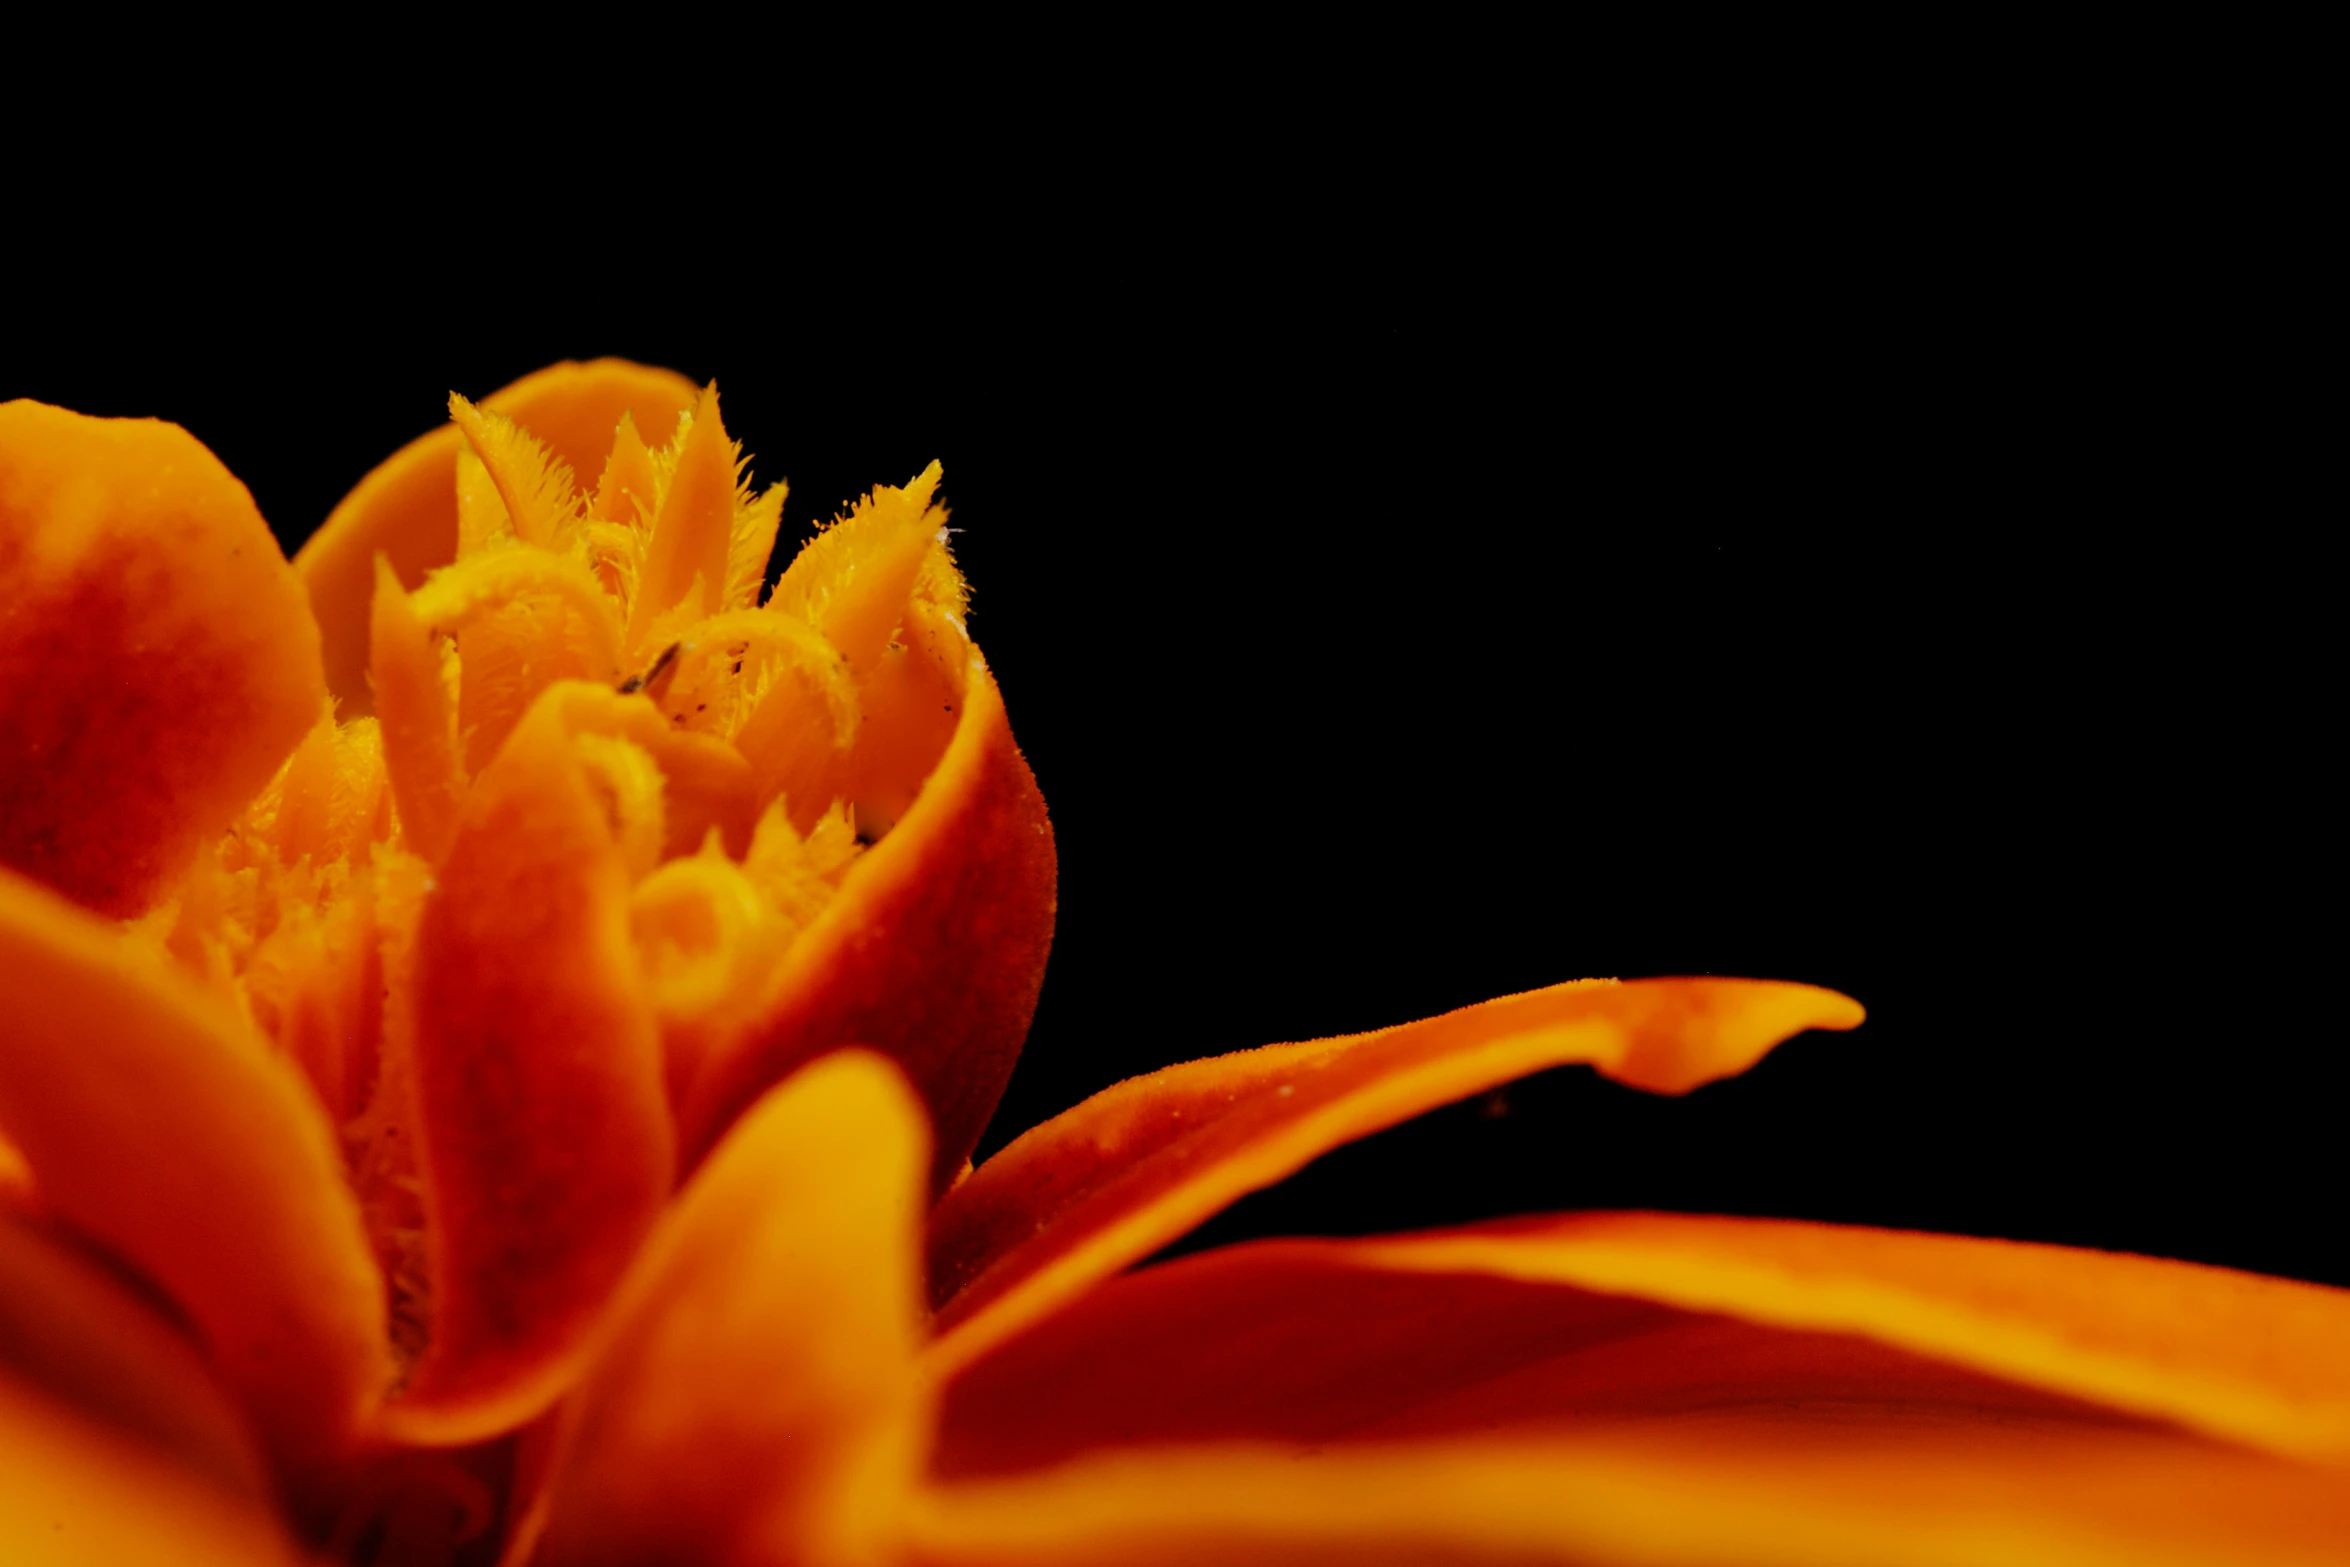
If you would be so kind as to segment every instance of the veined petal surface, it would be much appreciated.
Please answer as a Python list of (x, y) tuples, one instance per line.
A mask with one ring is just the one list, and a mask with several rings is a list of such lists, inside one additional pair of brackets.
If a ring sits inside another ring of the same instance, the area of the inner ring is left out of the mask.
[(1272, 1184), (1330, 1149), (1448, 1102), (1544, 1068), (1582, 1061), (1636, 1087), (1676, 1093), (1743, 1070), (1778, 1042), (1805, 1029), (1856, 1027), (1863, 1013), (1849, 998), (1808, 986), (1729, 979), (1669, 979), (1628, 983), (1584, 982), (1503, 998), (1425, 1021), (1349, 1038), (1276, 1046), (1188, 1063), (1119, 1084), (1023, 1135), (948, 1194), (933, 1219), (929, 1257), (942, 1337), (931, 1353), (942, 1371), (961, 1364), (1106, 1276), (1170, 1243), (1247, 1192)]
[(145, 911), (187, 867), (202, 840), (223, 828), (317, 720), (322, 703), (318, 637), (301, 592), (244, 485), (181, 427), (152, 419), (99, 419), (21, 399), (0, 406), (0, 670), (0, 860), (101, 913), (124, 918)]

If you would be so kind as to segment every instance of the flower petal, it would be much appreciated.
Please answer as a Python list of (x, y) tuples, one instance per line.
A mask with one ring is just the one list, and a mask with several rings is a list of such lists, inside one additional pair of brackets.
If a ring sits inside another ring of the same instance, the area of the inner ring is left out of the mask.
[(1759, 1442), (1821, 1422), (1846, 1432), (1882, 1426), (1890, 1439), (1921, 1428), (1996, 1430), (2004, 1441), (2047, 1434), (2161, 1429), (2140, 1418), (1853, 1335), (1767, 1325), (1493, 1271), (1507, 1243), (1491, 1243), (1486, 1269), (1420, 1270), (1410, 1249), (1482, 1237), (1438, 1236), (1389, 1242), (1275, 1241), (1207, 1253), (1111, 1281), (958, 1372), (947, 1385), (935, 1471), (950, 1480), (1044, 1468), (1100, 1448), (1240, 1440), (1289, 1442), (1301, 1450), (1367, 1439), (1474, 1437), (1508, 1427), (1637, 1429), (1660, 1422), (1744, 1432)]
[(145, 1273), (189, 1315), (218, 1369), (285, 1461), (327, 1456), (350, 1437), (389, 1377), (384, 1290), (331, 1130), (299, 1070), (163, 960), (128, 942), (112, 927), (13, 875), (0, 871), (0, 975), (10, 1000), (8, 1049), (0, 1050), (0, 1127), (24, 1151), (46, 1209)]
[(1117, 1085), (1023, 1135), (947, 1196), (933, 1219), (929, 1257), (933, 1300), (941, 1303), (942, 1338), (932, 1352), (941, 1370), (959, 1365), (1100, 1279), (1161, 1248), (1244, 1194), (1279, 1181), (1327, 1150), (1445, 1103), (1549, 1066), (1584, 1061), (1637, 1088), (1676, 1093), (1744, 1070), (1776, 1043), (1807, 1028), (1852, 1028), (1863, 1014), (1848, 998), (1808, 986), (1728, 979), (1676, 979), (1629, 983), (1582, 982), (1500, 999), (1414, 1024), (1347, 1038), (1269, 1047), (1181, 1065)]
[(94, 1424), (0, 1374), (0, 1519), (0, 1560), (55, 1567), (291, 1567), (302, 1557), (261, 1502), (225, 1489), (146, 1447)]
[(920, 1108), (893, 1067), (871, 1053), (843, 1052), (811, 1066), (769, 1094), (741, 1120), (689, 1184), (632, 1271), (576, 1394), (562, 1409), (547, 1495), (540, 1567), (601, 1563), (758, 1561), (863, 1562), (894, 1526), (916, 1477), (930, 1411), (913, 1359), (921, 1331), (917, 1255), (926, 1155)]
[(1888, 1445), (1874, 1430), (1858, 1438), (1755, 1442), (1698, 1436), (1581, 1442), (1472, 1441), (1349, 1448), (1303, 1459), (1288, 1450), (1241, 1446), (1120, 1451), (1031, 1476), (942, 1487), (927, 1494), (914, 1522), (913, 1567), (1038, 1567), (1115, 1562), (1121, 1567), (1275, 1567), (1568, 1562), (1581, 1567), (2304, 1567), (2340, 1562), (2350, 1531), (2350, 1493), (2331, 1472), (2157, 1438), (2100, 1435), (2062, 1444), (2005, 1444), (1933, 1435)]
[(927, 1106), (935, 1137), (931, 1191), (943, 1191), (975, 1145), (1003, 1090), (1032, 1016), (1050, 943), (1055, 907), (1053, 837), (1035, 780), (1014, 742), (994, 678), (974, 656), (957, 728), (928, 782), (888, 835), (857, 859), (838, 896), (793, 945), (761, 1023), (711, 1053), (680, 1107), (681, 1142), (689, 1167), (762, 1092), (810, 1059), (845, 1044), (865, 1045), (889, 1055), (908, 1075)]
[(15, 1216), (0, 1216), (0, 1376), (39, 1392), (231, 1491), (266, 1501), (272, 1490), (265, 1465), (235, 1406), (227, 1399), (184, 1331), (110, 1272), (57, 1237)]
[(473, 787), (418, 932), (414, 1061), (432, 1302), (430, 1340), (406, 1394), (385, 1411), (391, 1432), (407, 1440), (441, 1443), (475, 1440), (513, 1427), (545, 1405), (568, 1380), (592, 1321), (670, 1192), (675, 1165), (658, 1036), (635, 965), (628, 924), (629, 877), (604, 815), (574, 755), (558, 687), (532, 709)]
[[(457, 540), (456, 465), (466, 440), (457, 426), (448, 423), (412, 441), (363, 478), (296, 554), (293, 568), (307, 589), (322, 633), (326, 682), (347, 718), (373, 711), (366, 673), (375, 555), (387, 554), (402, 583), (414, 589), (429, 569), (454, 560)], [(513, 419), (578, 476), (601, 473), (621, 414), (632, 411), (636, 428), (656, 446), (668, 441), (677, 417), (696, 397), (695, 385), (675, 373), (615, 359), (559, 363), (525, 377), (481, 400), (481, 407)]]
[(1789, 1221), (1629, 1213), (1573, 1215), (1361, 1244), (1357, 1256), (1376, 1266), (1550, 1281), (1789, 1327), (1854, 1333), (2004, 1378), (2202, 1430), (2214, 1436), (2305, 1460), (2350, 1465), (2350, 1291), (2190, 1263), (2045, 1245)]
[(20, 399), (0, 406), (0, 573), (10, 601), (0, 620), (0, 860), (104, 914), (129, 917), (146, 909), (273, 772), (318, 717), (322, 701), (318, 637), (299, 588), (247, 491), (209, 451), (179, 426), (143, 419), (98, 419)]

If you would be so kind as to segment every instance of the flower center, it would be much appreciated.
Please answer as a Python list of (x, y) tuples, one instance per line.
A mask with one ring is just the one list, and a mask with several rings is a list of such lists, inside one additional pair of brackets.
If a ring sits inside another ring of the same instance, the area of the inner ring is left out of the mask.
[(910, 807), (953, 733), (972, 653), (963, 625), (966, 591), (949, 552), (935, 464), (901, 490), (881, 486), (818, 534), (760, 602), (784, 487), (754, 493), (708, 389), (662, 447), (649, 447), (623, 415), (599, 478), (587, 489), (524, 428), (453, 396), (450, 409), (468, 444), (457, 465), (458, 556), (409, 592), (380, 563), (369, 645), (375, 715), (339, 723), (327, 713), (225, 836), (205, 851), (181, 895), (138, 927), (238, 1009), (303, 1070), (341, 1134), (354, 1186), (387, 1279), (394, 1353), (413, 1367), (429, 1335), (431, 1293), (411, 1089), (418, 922), (474, 792), (526, 717), (561, 725), (578, 780), (600, 807), (628, 884), (632, 949), (660, 1031), (673, 1105), (705, 1056), (753, 1020), (786, 951), (825, 909), (861, 854)]

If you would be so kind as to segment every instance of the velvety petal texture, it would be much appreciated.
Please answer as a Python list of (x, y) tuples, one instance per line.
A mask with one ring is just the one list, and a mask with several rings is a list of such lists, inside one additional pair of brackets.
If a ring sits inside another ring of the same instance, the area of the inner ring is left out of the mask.
[(1100, 1279), (1158, 1250), (1247, 1192), (1272, 1184), (1332, 1148), (1435, 1107), (1547, 1067), (1583, 1061), (1632, 1086), (1673, 1093), (1743, 1070), (1778, 1042), (1807, 1028), (1852, 1028), (1863, 1014), (1848, 998), (1812, 987), (1745, 980), (1682, 979), (1567, 985), (1498, 1000), (1378, 1033), (1242, 1052), (1178, 1066), (1117, 1085), (1017, 1139), (945, 1198), (932, 1222), (929, 1277), (943, 1335), (933, 1354), (942, 1370), (960, 1364)]
[(2310, 1567), (2341, 1562), (2350, 1530), (2350, 1496), (2331, 1473), (2222, 1450), (2199, 1451), (2158, 1439), (2105, 1436), (2058, 1448), (2003, 1446), (1940, 1436), (1888, 1449), (1875, 1433), (1768, 1442), (1663, 1436), (1590, 1442), (1473, 1440), (1363, 1447), (1303, 1458), (1286, 1448), (1240, 1445), (1110, 1452), (1040, 1474), (940, 1488), (925, 1497), (909, 1562), (920, 1567), (1193, 1567), (1331, 1567), (1557, 1563), (1585, 1567)]
[(388, 1413), (394, 1429), (415, 1440), (464, 1441), (496, 1434), (532, 1415), (560, 1390), (590, 1326), (670, 1192), (675, 1165), (658, 1038), (628, 937), (628, 875), (605, 810), (579, 765), (557, 687), (534, 708), (469, 794), (454, 844), (427, 903), (418, 937), (414, 1058), (433, 1293), (431, 1342), (404, 1398)]
[(237, 1407), (213, 1377), (198, 1345), (165, 1312), (54, 1230), (18, 1216), (0, 1217), (0, 1382), (14, 1383), (25, 1394), (39, 1394), (231, 1493), (266, 1502), (274, 1494), (266, 1466)]
[(0, 1555), (0, 1560), (29, 1567), (292, 1567), (306, 1559), (262, 1501), (221, 1488), (147, 1447), (0, 1377)]
[(344, 1175), (335, 1137), (297, 1065), (269, 1050), (234, 1014), (112, 926), (12, 874), (0, 871), (0, 972), (9, 978), (8, 1039), (0, 1054), (0, 1126), (24, 1153), (48, 1210), (143, 1272), (193, 1321), (214, 1366), (288, 1464), (328, 1460), (353, 1438), (390, 1376), (382, 1279)]
[(245, 487), (180, 426), (149, 419), (99, 419), (21, 399), (0, 408), (0, 860), (104, 915), (131, 916), (151, 906), (186, 868), (202, 840), (221, 831), (317, 719), (323, 702), (318, 635), (297, 584)]
[(561, 1421), (546, 1500), (540, 1567), (639, 1564), (795, 1563), (824, 1567), (891, 1562), (928, 1424), (928, 1392), (913, 1368), (920, 1327), (917, 1246), (927, 1154), (918, 1103), (888, 1061), (849, 1051), (816, 1063), (761, 1099), (695, 1175), (634, 1268)]

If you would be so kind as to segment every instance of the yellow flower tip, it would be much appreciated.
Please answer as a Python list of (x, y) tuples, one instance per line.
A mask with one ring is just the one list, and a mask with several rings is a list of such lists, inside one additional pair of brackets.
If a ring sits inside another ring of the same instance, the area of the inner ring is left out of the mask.
[(728, 576), (728, 558), (734, 535), (740, 453), (724, 431), (714, 382), (705, 388), (684, 420), (646, 547), (644, 567), (630, 611), (626, 642), (632, 652), (641, 653), (654, 641), (654, 628), (661, 617), (682, 607), (693, 619), (715, 613)]
[[(371, 711), (365, 680), (368, 633), (367, 604), (374, 591), (373, 560), (378, 553), (388, 556), (403, 583), (412, 587), (457, 558), (460, 532), (456, 477), (467, 442), (455, 423), (446, 423), (411, 442), (363, 478), (296, 554), (294, 568), (322, 629), (327, 682), (347, 716)], [(495, 392), (479, 405), (516, 421), (576, 475), (598, 473), (605, 462), (618, 421), (627, 412), (643, 438), (657, 446), (669, 441), (679, 416), (696, 398), (694, 384), (672, 371), (612, 359), (555, 364)]]
[(556, 550), (568, 547), (585, 508), (575, 493), (572, 470), (504, 415), (478, 408), (453, 391), (449, 396), (451, 419), (463, 433), (473, 454), (486, 471), (514, 535), (525, 542)]

